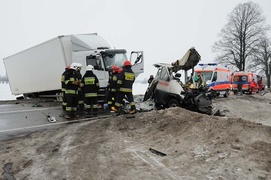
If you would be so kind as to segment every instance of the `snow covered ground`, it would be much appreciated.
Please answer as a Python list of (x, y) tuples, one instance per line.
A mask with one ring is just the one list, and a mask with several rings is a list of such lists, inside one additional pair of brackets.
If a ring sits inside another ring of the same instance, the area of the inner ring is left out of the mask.
[(135, 82), (133, 86), (133, 94), (136, 95), (144, 95), (147, 89), (148, 85), (148, 83), (143, 84), (138, 82), (139, 83)]
[(0, 100), (15, 100), (16, 98), (15, 96), (11, 94), (11, 92), (10, 87), (8, 83), (0, 83)]

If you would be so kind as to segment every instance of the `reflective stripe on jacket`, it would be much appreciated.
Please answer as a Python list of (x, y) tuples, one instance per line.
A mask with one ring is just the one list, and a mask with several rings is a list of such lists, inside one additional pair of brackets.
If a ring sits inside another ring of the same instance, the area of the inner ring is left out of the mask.
[(132, 92), (133, 82), (134, 84), (135, 79), (135, 75), (130, 66), (126, 66), (126, 68), (125, 66), (119, 76), (117, 83), (117, 88), (122, 92)]
[(86, 98), (86, 94), (96, 93), (97, 94), (99, 90), (99, 81), (96, 75), (91, 71), (86, 71), (86, 72), (82, 79), (82, 83), (84, 87), (83, 86), (83, 91), (85, 95)]
[(78, 90), (79, 86), (72, 83), (76, 81), (77, 81), (75, 73), (75, 71), (71, 69), (69, 69), (67, 73), (66, 75), (65, 73), (65, 89), (66, 87), (65, 93), (68, 94), (78, 94)]

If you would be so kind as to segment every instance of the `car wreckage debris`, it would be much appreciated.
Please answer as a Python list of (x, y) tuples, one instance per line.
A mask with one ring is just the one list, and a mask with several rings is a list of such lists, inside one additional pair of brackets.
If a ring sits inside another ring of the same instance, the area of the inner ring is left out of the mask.
[(166, 154), (157, 150), (150, 148), (149, 149), (150, 151), (155, 154), (163, 157), (167, 155)]
[(55, 117), (52, 117), (48, 114), (47, 116), (43, 111), (42, 114), (44, 114), (49, 122), (51, 123), (55, 123), (56, 121)]
[[(197, 77), (197, 81), (194, 77), (194, 68), (198, 63), (200, 61), (201, 57), (195, 48), (190, 48), (184, 56), (180, 59), (170, 64), (162, 63), (158, 63), (153, 65), (157, 68), (157, 75), (149, 81), (149, 85), (145, 93), (143, 101), (152, 100), (155, 102), (155, 107), (161, 107), (166, 108), (179, 106), (189, 110), (194, 111), (212, 116), (220, 114), (218, 107), (215, 106), (212, 101), (216, 97), (216, 93), (208, 90), (204, 76), (201, 75)], [(185, 81), (184, 83), (180, 80), (181, 74), (177, 72), (183, 69), (185, 76)], [(187, 77), (187, 71), (192, 70), (190, 77)]]

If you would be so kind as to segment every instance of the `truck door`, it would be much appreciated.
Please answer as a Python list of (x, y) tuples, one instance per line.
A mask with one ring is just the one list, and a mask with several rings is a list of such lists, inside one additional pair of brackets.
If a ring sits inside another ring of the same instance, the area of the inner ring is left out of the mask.
[(140, 74), (144, 72), (144, 64), (143, 55), (143, 51), (132, 51), (130, 55), (130, 61), (132, 64), (132, 69), (135, 74), (136, 77)]

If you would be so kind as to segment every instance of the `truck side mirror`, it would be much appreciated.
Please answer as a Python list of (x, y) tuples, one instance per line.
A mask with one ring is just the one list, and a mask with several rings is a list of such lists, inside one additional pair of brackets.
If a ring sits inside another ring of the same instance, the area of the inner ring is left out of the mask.
[(140, 54), (137, 58), (134, 64), (138, 63), (141, 59), (142, 58), (142, 54)]

